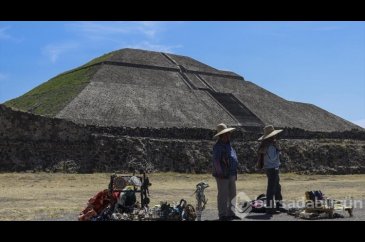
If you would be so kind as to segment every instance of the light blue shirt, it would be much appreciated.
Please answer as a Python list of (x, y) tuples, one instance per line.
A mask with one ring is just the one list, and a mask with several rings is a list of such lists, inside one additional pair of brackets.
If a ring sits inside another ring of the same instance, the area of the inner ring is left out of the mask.
[(270, 144), (266, 151), (264, 155), (264, 168), (267, 169), (275, 168), (279, 168), (280, 164), (280, 160), (279, 155), (280, 155), (280, 151), (276, 149), (276, 148), (274, 145)]

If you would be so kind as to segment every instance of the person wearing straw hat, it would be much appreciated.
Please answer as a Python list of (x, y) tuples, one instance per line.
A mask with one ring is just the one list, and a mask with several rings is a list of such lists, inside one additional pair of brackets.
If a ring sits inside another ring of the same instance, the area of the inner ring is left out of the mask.
[(282, 198), (280, 180), (279, 176), (280, 158), (280, 153), (281, 149), (276, 139), (277, 135), (284, 130), (275, 130), (273, 125), (268, 125), (264, 127), (264, 134), (257, 140), (261, 141), (258, 151), (259, 160), (263, 161), (263, 168), (266, 170), (266, 174), (268, 179), (266, 195), (267, 202), (266, 207), (267, 213), (276, 213), (277, 211), (282, 209)]
[(234, 212), (231, 208), (231, 204), (232, 200), (236, 197), (236, 190), (237, 170), (238, 162), (236, 152), (231, 145), (230, 141), (231, 133), (236, 128), (229, 128), (223, 123), (217, 125), (217, 132), (213, 137), (218, 139), (213, 148), (213, 175), (216, 179), (218, 192), (217, 196), (218, 210), (219, 220), (227, 220), (240, 219)]

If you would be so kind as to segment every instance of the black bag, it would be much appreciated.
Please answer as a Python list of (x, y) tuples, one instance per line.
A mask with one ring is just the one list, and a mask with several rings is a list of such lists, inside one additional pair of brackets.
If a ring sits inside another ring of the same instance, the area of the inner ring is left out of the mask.
[(222, 151), (222, 155), (220, 161), (220, 162), (222, 173), (222, 178), (229, 178), (230, 172), (230, 161), (227, 155), (227, 153), (225, 150), (223, 153)]
[(251, 212), (256, 213), (265, 213), (266, 211), (266, 195), (264, 194), (260, 194), (256, 199), (256, 200), (251, 201)]
[(262, 169), (264, 165), (264, 158), (263, 154), (259, 154), (256, 164), (256, 166), (258, 169)]

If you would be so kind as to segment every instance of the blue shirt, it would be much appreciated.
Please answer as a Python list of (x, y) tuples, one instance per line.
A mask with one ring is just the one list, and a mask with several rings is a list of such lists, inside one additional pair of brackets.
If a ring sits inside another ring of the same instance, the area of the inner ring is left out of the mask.
[(236, 176), (237, 174), (238, 161), (236, 152), (230, 143), (225, 144), (224, 142), (218, 141), (213, 147), (213, 176), (218, 177), (222, 177), (224, 172), (225, 167), (224, 166), (226, 160), (227, 162), (227, 169), (229, 169), (228, 174), (229, 172), (229, 176)]
[(274, 145), (270, 144), (267, 149), (264, 155), (264, 168), (266, 169), (275, 168), (279, 168), (280, 164), (280, 158), (279, 156), (280, 152)]

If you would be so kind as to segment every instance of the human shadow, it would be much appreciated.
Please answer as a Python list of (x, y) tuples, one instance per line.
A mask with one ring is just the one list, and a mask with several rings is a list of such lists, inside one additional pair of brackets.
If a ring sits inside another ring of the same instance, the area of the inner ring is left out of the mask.
[(252, 219), (263, 220), (267, 220), (271, 219), (273, 215), (271, 214), (264, 213), (260, 214), (250, 214), (245, 217), (245, 219)]

